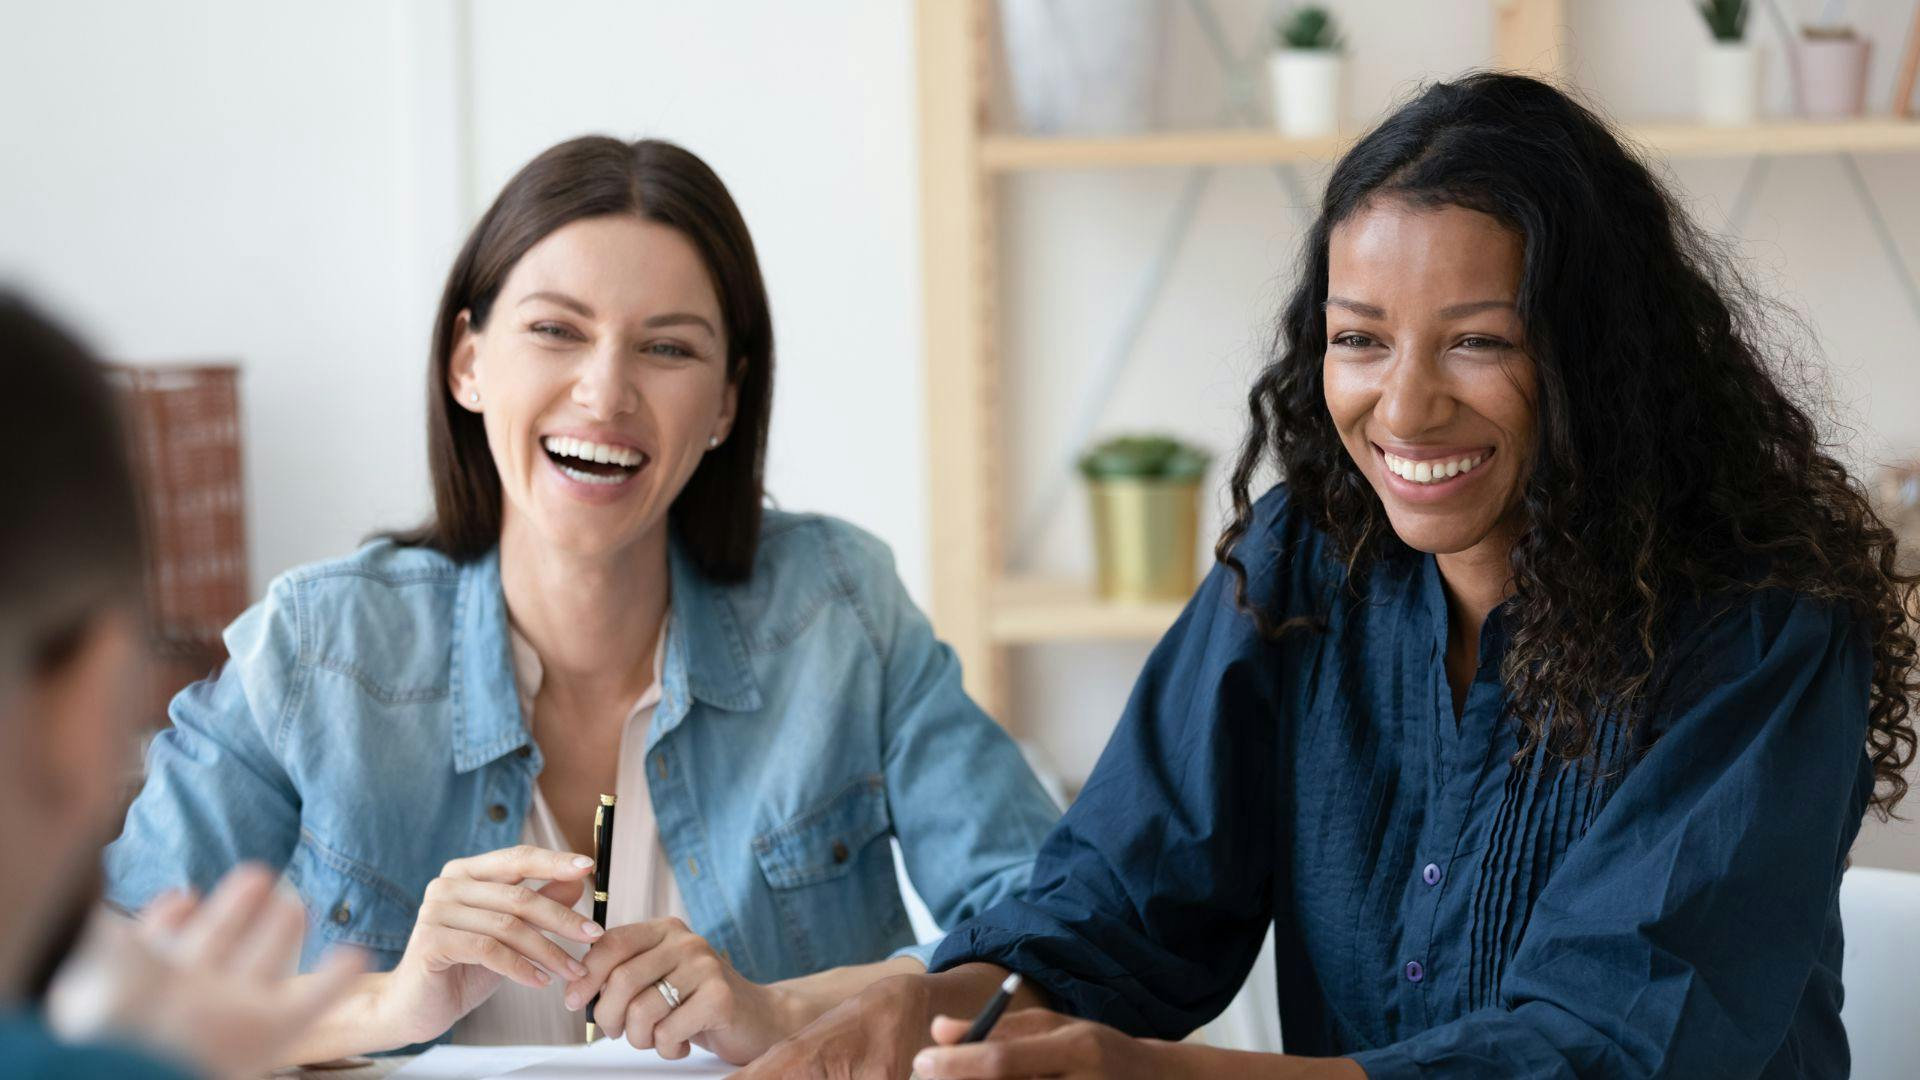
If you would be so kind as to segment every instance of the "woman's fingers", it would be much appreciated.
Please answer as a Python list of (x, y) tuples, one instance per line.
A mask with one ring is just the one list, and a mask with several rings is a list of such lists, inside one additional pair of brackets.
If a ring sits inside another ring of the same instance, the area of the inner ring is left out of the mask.
[(579, 901), (588, 884), (587, 878), (578, 880), (561, 880), (551, 881), (537, 890), (542, 895), (570, 909)]
[(468, 878), (505, 884), (516, 884), (527, 879), (558, 880), (580, 880), (592, 872), (593, 860), (582, 855), (525, 845), (520, 845), (451, 861), (444, 866), (440, 876), (444, 878)]
[[(676, 1013), (685, 1012), (688, 1020), (697, 1019), (701, 1014), (695, 1010), (694, 999), (703, 985), (700, 978), (683, 965), (678, 965), (640, 987), (625, 1014), (624, 1035), (629, 1043), (638, 1049), (659, 1048), (662, 1044), (656, 1027)], [(678, 1008), (671, 1006), (660, 985), (663, 980), (672, 985), (680, 1003)], [(705, 1029), (705, 1024), (690, 1030), (689, 1035)]]
[(306, 926), (305, 909), (296, 898), (270, 893), (250, 929), (233, 945), (232, 966), (237, 974), (265, 980), (293, 975)]
[[(701, 1033), (726, 1028), (734, 1021), (734, 990), (719, 970), (706, 970), (705, 965), (695, 965), (690, 969), (677, 969), (665, 978), (681, 995), (681, 1006), (662, 1012), (651, 1024), (651, 1043), (662, 1058), (676, 1060), (688, 1056), (693, 1039)], [(630, 1028), (629, 1042), (635, 1032)]]
[(545, 970), (572, 980), (586, 973), (586, 968), (558, 945), (520, 917), (509, 912), (469, 906), (457, 903), (435, 903), (430, 907), (423, 905), (422, 916), (437, 926), (463, 931), (492, 939)]
[(256, 864), (246, 864), (228, 873), (188, 921), (179, 934), (178, 945), (183, 955), (200, 964), (215, 967), (223, 966), (246, 935), (264, 905), (272, 895), (276, 880), (271, 872)]
[[(654, 994), (664, 1012), (666, 1002), (653, 985), (679, 967), (678, 949), (654, 948), (640, 952), (616, 966), (596, 990), (590, 989), (587, 981), (583, 980), (568, 988), (567, 997), (569, 1004), (588, 1001), (596, 991), (600, 999), (592, 1017), (606, 1034), (615, 1038), (625, 1032), (630, 1006), (645, 994)], [(589, 952), (588, 965), (592, 969), (594, 956)]]
[(590, 945), (604, 936), (605, 931), (591, 920), (536, 890), (521, 886), (473, 880), (450, 879), (436, 894), (436, 901), (506, 914), (537, 928)]
[(528, 987), (539, 989), (551, 984), (551, 978), (524, 955), (494, 937), (479, 933), (440, 925), (433, 928), (429, 948), (432, 955), (445, 965), (468, 964), (482, 967)]
[[(596, 994), (604, 994), (605, 983), (616, 970), (638, 956), (661, 949), (674, 937), (683, 937), (690, 941), (696, 940), (684, 923), (677, 919), (665, 918), (620, 926), (610, 931), (590, 948), (584, 958), (587, 974), (575, 979), (567, 988), (567, 1002), (570, 1009), (582, 1006)], [(661, 973), (670, 970), (675, 960), (664, 954), (657, 960)]]

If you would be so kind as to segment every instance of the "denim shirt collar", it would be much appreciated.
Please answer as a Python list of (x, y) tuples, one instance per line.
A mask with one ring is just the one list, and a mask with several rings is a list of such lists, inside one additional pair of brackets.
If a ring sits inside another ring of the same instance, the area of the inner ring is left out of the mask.
[[(451, 644), (454, 766), (459, 773), (467, 773), (530, 743), (513, 672), (509, 628), (496, 548), (462, 567)], [(663, 688), (647, 743), (649, 749), (685, 719), (693, 699), (726, 711), (751, 711), (762, 707), (762, 697), (751, 667), (744, 637), (726, 596), (692, 564), (675, 536), (669, 554), (674, 616), (662, 673)]]

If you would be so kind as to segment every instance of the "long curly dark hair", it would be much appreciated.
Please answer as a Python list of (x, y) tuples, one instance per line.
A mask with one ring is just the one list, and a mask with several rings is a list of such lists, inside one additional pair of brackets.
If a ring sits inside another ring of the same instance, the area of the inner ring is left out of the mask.
[[(1233, 553), (1254, 517), (1250, 485), (1269, 462), (1285, 477), (1293, 504), (1326, 531), (1354, 577), (1380, 556), (1407, 550), (1394, 535), (1377, 495), (1343, 448), (1322, 395), (1330, 234), (1377, 197), (1489, 213), (1523, 238), (1519, 312), (1539, 378), (1537, 444), (1521, 503), (1525, 528), (1510, 554), (1513, 594), (1501, 617), (1510, 637), (1501, 672), (1522, 737), (1516, 761), (1543, 747), (1554, 760), (1579, 761), (1593, 754), (1600, 709), (1631, 717), (1644, 705), (1670, 619), (1682, 603), (1774, 586), (1842, 604), (1866, 625), (1874, 651), (1867, 750), (1877, 777), (1873, 808), (1886, 817), (1907, 792), (1903, 771), (1917, 753), (1911, 703), (1919, 683), (1913, 622), (1916, 576), (1897, 567), (1895, 538), (1861, 488), (1827, 450), (1815, 421), (1796, 399), (1810, 383), (1769, 316), (1770, 305), (1740, 282), (1722, 245), (1689, 221), (1665, 187), (1596, 115), (1549, 85), (1523, 76), (1481, 73), (1430, 86), (1361, 139), (1336, 165), (1305, 243), (1297, 282), (1280, 316), (1273, 356), (1249, 393), (1251, 424), (1231, 477), (1233, 515), (1216, 548), (1247, 607), (1246, 570)], [(1254, 610), (1263, 633), (1285, 630)]]

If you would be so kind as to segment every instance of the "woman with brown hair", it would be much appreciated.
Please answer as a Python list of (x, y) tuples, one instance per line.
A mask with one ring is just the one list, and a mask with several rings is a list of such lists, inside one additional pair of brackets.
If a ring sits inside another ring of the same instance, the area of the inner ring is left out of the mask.
[[(774, 350), (769, 308), (749, 233), (720, 180), (692, 154), (664, 142), (582, 138), (548, 149), (510, 181), (455, 260), (438, 313), (428, 378), (435, 517), (423, 528), (285, 575), (228, 631), (229, 667), (179, 696), (150, 756), (148, 780), (107, 860), (111, 897), (131, 906), (172, 885), (203, 885), (243, 857), (285, 868), (326, 941), (360, 945), (382, 970), (323, 1020), (301, 1058), (388, 1049), (450, 1036), (465, 1042), (564, 1042), (580, 1038), (589, 1000), (604, 1032), (677, 1058), (696, 1043), (743, 1063), (877, 978), (923, 970), (897, 886), (892, 839), (937, 920), (948, 926), (1018, 891), (1055, 810), (1008, 738), (964, 695), (956, 662), (900, 587), (883, 544), (842, 522), (762, 509)], [(593, 816), (600, 792), (618, 794), (607, 927), (588, 918)]]

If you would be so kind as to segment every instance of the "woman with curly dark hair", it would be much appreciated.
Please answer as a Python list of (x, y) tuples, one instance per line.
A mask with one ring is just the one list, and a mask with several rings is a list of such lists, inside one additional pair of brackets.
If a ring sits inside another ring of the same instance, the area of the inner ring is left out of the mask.
[[(1602, 121), (1555, 89), (1525, 77), (1483, 74), (1431, 87), (1362, 139), (1334, 168), (1269, 365), (1255, 383), (1218, 567), (1156, 650), (1087, 789), (1043, 847), (1028, 892), (957, 928), (913, 987), (820, 1022), (873, 1025), (888, 1008), (970, 1015), (1009, 969), (1024, 974), (1035, 1009), (1008, 1014), (989, 1043), (921, 1052), (919, 1076), (1844, 1076), (1838, 885), (1864, 811), (1892, 811), (1915, 753), (1913, 579), (1894, 568), (1894, 539), (1821, 439), (1759, 317), (1715, 245)], [(1239, 989), (1270, 925), (1274, 930), (1288, 1057), (1248, 1055), (1174, 1042), (1221, 1011)], [(1253, 502), (1254, 479), (1270, 464), (1285, 479)], [(964, 1024), (938, 1020), (934, 1041), (957, 1042)]]

